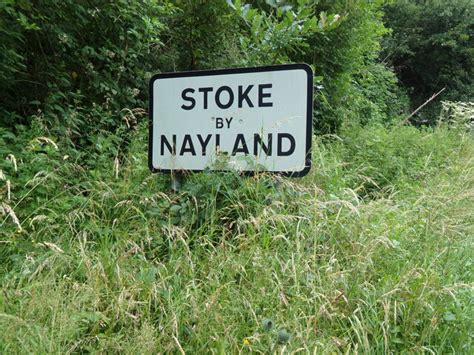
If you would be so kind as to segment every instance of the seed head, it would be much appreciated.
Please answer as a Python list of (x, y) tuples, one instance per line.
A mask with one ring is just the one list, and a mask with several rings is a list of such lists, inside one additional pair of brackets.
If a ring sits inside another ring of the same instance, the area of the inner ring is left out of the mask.
[(288, 342), (290, 338), (290, 336), (289, 332), (285, 329), (280, 329), (278, 332), (278, 343), (283, 344)]
[(265, 318), (262, 322), (262, 327), (265, 331), (269, 331), (273, 326), (273, 321), (270, 319), (269, 318)]

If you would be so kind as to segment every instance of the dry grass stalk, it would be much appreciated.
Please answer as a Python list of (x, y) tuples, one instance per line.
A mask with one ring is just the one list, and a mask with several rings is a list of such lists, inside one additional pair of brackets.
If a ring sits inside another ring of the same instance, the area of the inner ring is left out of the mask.
[(16, 171), (17, 173), (18, 168), (17, 166), (17, 162), (15, 156), (12, 154), (8, 154), (10, 155), (7, 155), (6, 159), (11, 161), (13, 165), (15, 173)]
[(49, 138), (45, 137), (38, 137), (34, 140), (40, 143), (46, 143), (50, 144), (57, 150), (59, 149), (57, 145), (54, 141)]
[(7, 204), (5, 203), (1, 203), (0, 207), (0, 211), (2, 214), (6, 214), (12, 219), (13, 223), (17, 226), (19, 231), (22, 231), (22, 228), (20, 222), (12, 208)]

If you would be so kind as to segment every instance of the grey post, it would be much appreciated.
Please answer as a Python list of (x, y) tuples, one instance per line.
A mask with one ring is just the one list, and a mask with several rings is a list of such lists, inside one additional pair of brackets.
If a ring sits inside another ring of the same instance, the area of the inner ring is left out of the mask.
[(179, 192), (181, 188), (183, 179), (183, 176), (181, 172), (176, 171), (172, 171), (171, 174), (171, 190), (175, 192)]

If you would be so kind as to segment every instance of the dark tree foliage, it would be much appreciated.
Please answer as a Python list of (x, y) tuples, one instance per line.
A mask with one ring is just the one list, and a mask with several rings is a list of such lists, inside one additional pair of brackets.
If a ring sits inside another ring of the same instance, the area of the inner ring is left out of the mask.
[(235, 41), (239, 34), (235, 16), (226, 0), (216, 0), (212, 2), (201, 0), (178, 0), (170, 2), (173, 4), (172, 11), (161, 18), (166, 25), (166, 30), (162, 32), (161, 39), (164, 44), (160, 59), (160, 69), (168, 72), (204, 69), (208, 69), (227, 64), (228, 60), (226, 50)]
[(98, 127), (113, 129), (117, 123), (100, 112), (96, 112), (103, 120), (89, 119), (85, 116), (71, 115), (71, 111), (79, 107), (98, 107), (111, 113), (126, 107), (143, 105), (143, 92), (150, 72), (156, 68), (157, 51), (161, 44), (159, 36), (162, 26), (159, 15), (167, 11), (166, 6), (158, 6), (152, 1), (104, 1), (46, 0), (42, 1), (22, 0), (1, 2), (0, 7), (0, 92), (2, 123), (6, 125), (28, 124), (33, 114), (37, 114), (39, 108), (50, 125), (69, 126), (70, 130), (81, 132)]
[[(434, 1), (418, 0), (409, 1), (395, 1), (385, 7), (385, 21), (392, 30), (391, 35), (384, 41), (384, 51), (383, 55), (394, 68), (402, 84), (411, 90), (412, 106), (418, 106), (433, 94), (443, 88), (447, 88), (441, 98), (456, 101), (471, 101), (474, 94), (474, 2), (470, 0), (438, 0)], [(432, 113), (437, 108), (437, 104), (431, 105), (432, 109), (424, 112)], [(435, 112), (431, 117), (437, 117)]]
[(75, 145), (88, 146), (94, 134), (117, 134), (126, 122), (130, 127), (129, 109), (140, 109), (144, 115), (147, 105), (147, 81), (153, 73), (176, 71), (303, 62), (311, 64), (315, 73), (315, 129), (321, 133), (337, 133), (344, 124), (391, 123), (405, 110), (406, 100), (390, 67), (395, 66), (405, 84), (414, 88), (417, 97), (423, 98), (439, 87), (450, 86), (449, 95), (459, 101), (472, 95), (471, 79), (473, 66), (471, 5), (469, 1), (435, 3), (432, 7), (418, 1), (398, 2), (386, 7), (388, 25), (395, 29), (385, 48), (388, 64), (380, 61), (380, 42), (389, 31), (383, 20), (383, 0), (366, 1), (326, 0), (214, 0), (145, 0), (137, 1), (10, 0), (0, 2), (0, 125), (15, 129), (21, 125), (28, 127), (36, 119), (55, 136), (64, 138)]

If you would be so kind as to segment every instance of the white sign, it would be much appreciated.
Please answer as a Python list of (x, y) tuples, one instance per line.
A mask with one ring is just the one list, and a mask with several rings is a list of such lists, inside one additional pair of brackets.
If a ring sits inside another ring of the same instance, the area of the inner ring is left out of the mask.
[(150, 80), (150, 97), (149, 166), (152, 171), (170, 172), (174, 170), (235, 169), (246, 172), (263, 171), (276, 172), (292, 176), (303, 176), (309, 171), (311, 162), (310, 153), (311, 148), (313, 79), (312, 69), (307, 64), (289, 64), (265, 67), (157, 74)]

